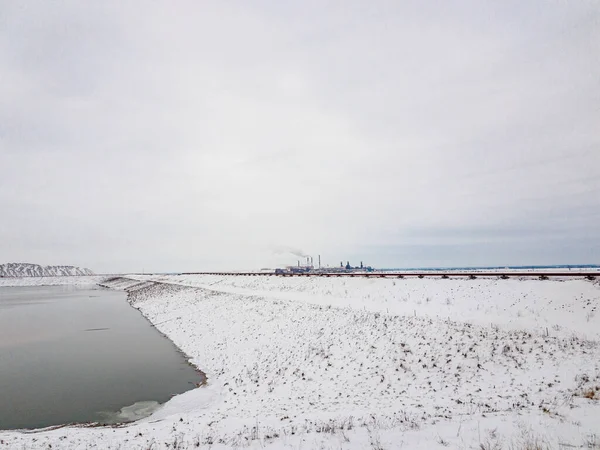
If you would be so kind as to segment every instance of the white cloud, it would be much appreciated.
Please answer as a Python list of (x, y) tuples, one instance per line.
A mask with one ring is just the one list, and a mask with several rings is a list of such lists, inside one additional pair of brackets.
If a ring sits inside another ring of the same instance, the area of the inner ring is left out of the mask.
[(599, 262), (600, 243), (595, 234), (600, 206), (600, 116), (598, 3), (592, 2), (359, 2), (282, 4), (202, 2), (115, 2), (87, 3), (82, 2), (4, 4), (0, 32), (0, 234), (0, 254), (8, 261), (84, 264), (98, 270), (195, 270), (214, 268), (254, 268), (296, 260), (276, 249), (295, 247), (335, 264), (339, 259), (360, 258), (375, 265), (514, 263)]

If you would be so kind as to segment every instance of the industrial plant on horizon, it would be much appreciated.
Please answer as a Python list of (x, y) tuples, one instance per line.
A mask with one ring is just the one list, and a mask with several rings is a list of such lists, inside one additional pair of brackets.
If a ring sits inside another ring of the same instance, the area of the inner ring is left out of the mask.
[(360, 262), (360, 266), (352, 267), (349, 261), (344, 265), (341, 261), (339, 267), (321, 267), (321, 258), (318, 254), (318, 266), (314, 268), (313, 258), (309, 256), (306, 257), (306, 264), (302, 266), (299, 259), (296, 266), (287, 266), (284, 268), (279, 268), (275, 269), (275, 274), (285, 274), (308, 273), (338, 273), (361, 272), (372, 272), (375, 270), (370, 266), (364, 266), (362, 261)]

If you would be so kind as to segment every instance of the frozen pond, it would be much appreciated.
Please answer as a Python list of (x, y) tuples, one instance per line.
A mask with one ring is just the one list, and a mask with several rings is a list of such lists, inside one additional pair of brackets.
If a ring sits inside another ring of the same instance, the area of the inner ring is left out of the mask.
[(79, 423), (90, 422), (113, 423), (129, 421), (147, 414), (175, 395), (192, 389), (203, 380), (203, 375), (191, 366), (173, 343), (160, 334), (140, 313), (128, 304), (124, 292), (101, 289), (81, 289), (65, 286), (39, 287), (0, 287), (0, 429), (35, 428), (75, 422)]

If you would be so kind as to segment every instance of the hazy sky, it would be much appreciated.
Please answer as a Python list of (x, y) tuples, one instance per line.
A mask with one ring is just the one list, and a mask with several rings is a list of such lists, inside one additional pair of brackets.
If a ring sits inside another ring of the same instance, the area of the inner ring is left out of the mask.
[(390, 267), (508, 264), (600, 263), (600, 2), (587, 0), (449, 1), (174, 1), (15, 1), (0, 1), (0, 262), (83, 265), (97, 271), (164, 271), (260, 268), (297, 261), (292, 252), (322, 255), (323, 263), (338, 264), (341, 259)]

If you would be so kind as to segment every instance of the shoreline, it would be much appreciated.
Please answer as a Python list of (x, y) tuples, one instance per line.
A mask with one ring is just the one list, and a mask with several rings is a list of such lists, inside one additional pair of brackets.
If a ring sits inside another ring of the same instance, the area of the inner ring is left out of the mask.
[[(208, 383), (208, 378), (206, 374), (202, 369), (192, 362), (192, 357), (183, 350), (166, 334), (156, 327), (156, 324), (149, 319), (143, 312), (143, 311), (133, 305), (131, 288), (138, 288), (133, 291), (144, 289), (151, 286), (147, 286), (142, 283), (138, 285), (137, 283), (130, 287), (121, 289), (116, 289), (104, 283), (109, 283), (112, 281), (136, 281), (126, 277), (117, 277), (111, 279), (105, 280), (97, 285), (104, 288), (112, 290), (123, 290), (126, 294), (126, 302), (141, 315), (149, 324), (155, 330), (165, 339), (169, 341), (175, 348), (177, 352), (183, 356), (188, 364), (196, 370), (201, 376), (202, 381), (196, 385), (195, 389), (199, 387), (204, 386)], [(159, 282), (152, 282), (152, 284), (162, 284)], [(137, 287), (143, 285), (143, 287)]]

